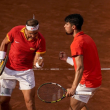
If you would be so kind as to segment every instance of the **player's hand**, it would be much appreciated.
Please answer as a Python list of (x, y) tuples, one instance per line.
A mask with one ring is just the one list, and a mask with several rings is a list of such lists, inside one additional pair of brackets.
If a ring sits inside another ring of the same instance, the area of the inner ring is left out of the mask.
[(36, 65), (35, 63), (34, 68), (42, 68), (44, 64), (44, 62), (42, 61), (44, 61), (42, 57), (39, 57), (37, 60)]
[(62, 60), (66, 61), (67, 60), (67, 56), (65, 52), (61, 51), (59, 54), (59, 59)]
[(68, 88), (66, 93), (66, 97), (70, 97), (74, 95), (75, 93), (75, 89), (71, 88)]

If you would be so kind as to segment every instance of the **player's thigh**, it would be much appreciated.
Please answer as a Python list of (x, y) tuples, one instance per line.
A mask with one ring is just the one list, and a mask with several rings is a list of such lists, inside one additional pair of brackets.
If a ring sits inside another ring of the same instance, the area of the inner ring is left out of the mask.
[(20, 90), (29, 90), (35, 87), (35, 82), (34, 71), (31, 69), (29, 70), (24, 71), (22, 72), (26, 74), (19, 76), (16, 77), (19, 82), (20, 88)]
[(30, 101), (34, 101), (35, 95), (35, 86), (34, 88), (27, 90), (22, 90), (22, 92), (24, 96), (24, 98), (26, 102)]
[(74, 95), (71, 97), (82, 102), (87, 103), (88, 103), (89, 99), (93, 96), (94, 92), (100, 87), (94, 88), (89, 88), (84, 85), (80, 84), (79, 84), (76, 90), (77, 91), (81, 92), (79, 91), (86, 92), (92, 92), (92, 95)]
[(0, 96), (9, 96), (10, 97), (12, 93), (12, 92), (16, 85), (16, 80), (4, 79), (0, 79)]
[(71, 97), (70, 100), (70, 110), (80, 110), (87, 104), (83, 102), (82, 102)]

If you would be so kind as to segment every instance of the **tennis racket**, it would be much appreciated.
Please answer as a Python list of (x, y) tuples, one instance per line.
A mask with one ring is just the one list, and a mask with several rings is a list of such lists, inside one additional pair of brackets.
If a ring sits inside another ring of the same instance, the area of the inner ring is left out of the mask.
[(5, 67), (6, 63), (8, 59), (8, 57), (7, 55), (1, 63), (0, 66), (0, 75), (2, 75), (2, 73)]
[[(54, 103), (59, 101), (66, 97), (65, 94), (67, 90), (60, 85), (56, 83), (48, 82), (49, 83), (45, 83), (40, 86), (37, 91), (37, 94), (40, 100), (47, 103)], [(74, 94), (78, 95), (76, 94), (81, 95), (92, 95), (92, 92), (77, 92)]]

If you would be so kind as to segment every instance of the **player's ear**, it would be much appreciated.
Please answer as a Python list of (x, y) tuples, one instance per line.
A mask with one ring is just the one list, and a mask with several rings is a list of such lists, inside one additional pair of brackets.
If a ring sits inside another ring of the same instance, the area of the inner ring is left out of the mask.
[(72, 25), (72, 29), (75, 30), (76, 28), (76, 26), (74, 25)]

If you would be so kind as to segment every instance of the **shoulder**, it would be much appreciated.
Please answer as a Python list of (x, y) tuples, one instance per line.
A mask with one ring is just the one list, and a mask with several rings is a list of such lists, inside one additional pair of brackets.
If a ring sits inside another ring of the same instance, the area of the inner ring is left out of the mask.
[(84, 43), (84, 38), (82, 36), (78, 36), (78, 38), (74, 38), (73, 43), (72, 41), (71, 45), (78, 45), (82, 43), (83, 41)]
[(39, 32), (38, 33), (38, 38), (42, 40), (45, 40), (44, 36)]
[(83, 44), (88, 45), (96, 43), (94, 41), (89, 35), (85, 34), (84, 35), (82, 38), (83, 40), (82, 39), (83, 43)]
[(84, 46), (84, 42), (85, 42), (83, 37), (82, 36), (78, 36), (79, 38), (74, 39), (70, 46), (72, 48), (78, 48), (78, 47), (82, 48)]

